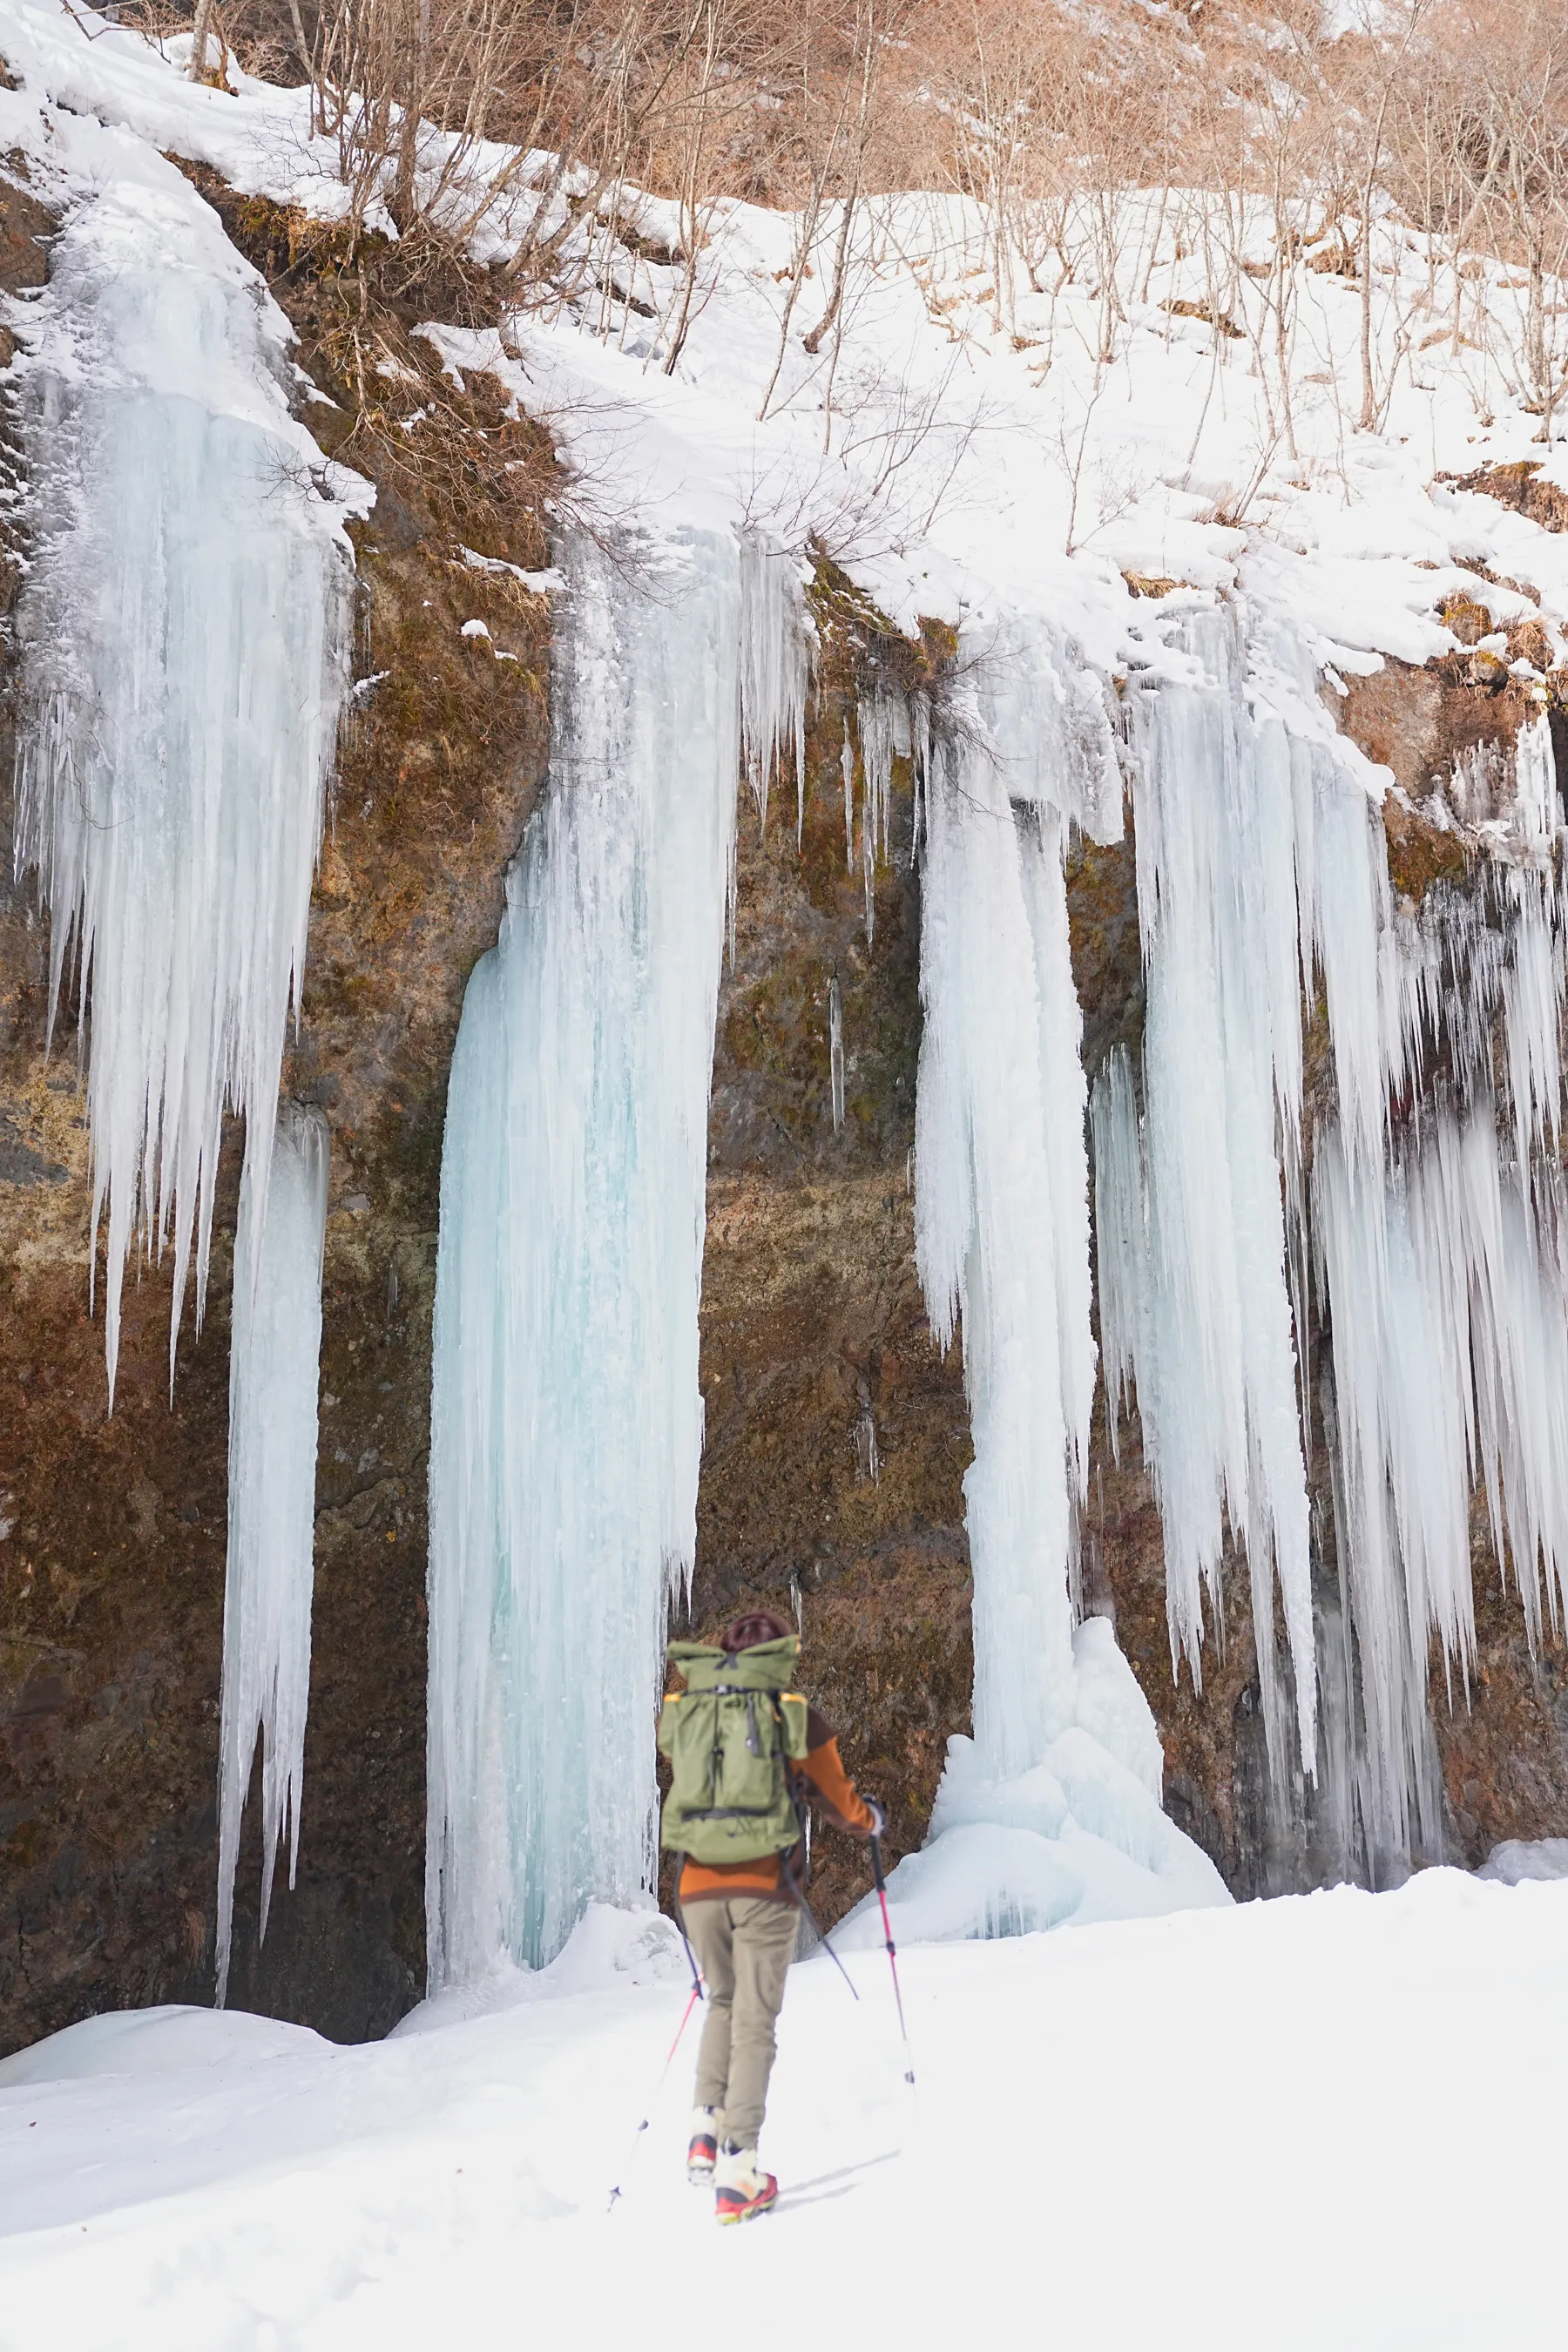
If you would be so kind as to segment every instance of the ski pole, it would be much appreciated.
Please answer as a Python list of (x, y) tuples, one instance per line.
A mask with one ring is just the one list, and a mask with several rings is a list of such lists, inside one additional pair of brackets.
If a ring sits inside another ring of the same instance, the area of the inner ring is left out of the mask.
[(858, 1990), (836, 1948), (828, 1937), (808, 1911), (806, 1915), (811, 1920), (821, 1943), (838, 1969), (855, 2000), (858, 2000)]
[(905, 2081), (913, 2088), (915, 2084), (915, 2076), (896, 1962), (896, 1950), (886, 1897), (885, 1879), (879, 1837), (873, 1836), (870, 1843), (875, 1881), (879, 1902), (900, 2030), (906, 2060)]
[(826, 1949), (855, 2000), (858, 2001), (858, 1990), (836, 1948), (790, 1876), (786, 1862), (782, 1862), (781, 1872), (790, 1898), (803, 1917), (809, 1923), (822, 1946)]
[[(702, 1996), (701, 1983), (698, 1979), (689, 1998), (679, 2026), (668, 2050), (649, 2105), (649, 2111), (639, 2123), (631, 2137), (622, 2172), (627, 2172), (641, 2136), (649, 2128), (652, 2112), (655, 2108), (692, 2011)], [(612, 2212), (623, 2193), (619, 2182), (611, 2189), (606, 2213)]]
[(696, 1998), (701, 1998), (701, 1982), (700, 1974), (695, 1954), (685, 1929), (677, 1901), (677, 1924), (691, 1972)]

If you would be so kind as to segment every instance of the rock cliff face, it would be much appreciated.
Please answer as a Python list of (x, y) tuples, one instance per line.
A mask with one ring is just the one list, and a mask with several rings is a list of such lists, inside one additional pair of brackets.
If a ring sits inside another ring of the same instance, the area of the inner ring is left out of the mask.
[[(805, 1685), (837, 1729), (850, 1771), (889, 1806), (889, 1851), (900, 1853), (921, 1842), (949, 1734), (968, 1728), (972, 1675), (969, 1567), (961, 1481), (970, 1455), (961, 1362), (933, 1350), (914, 1270), (910, 1173), (919, 1032), (919, 883), (910, 860), (913, 807), (907, 772), (895, 772), (889, 861), (878, 869), (869, 939), (858, 818), (847, 849), (843, 757), (855, 671), (888, 652), (849, 599), (824, 584), (816, 604), (824, 647), (799, 851), (794, 778), (776, 785), (765, 828), (751, 794), (742, 794), (736, 955), (721, 983), (711, 1115), (700, 1373), (707, 1413), (691, 1614), (706, 1636), (752, 1601), (795, 1617), (805, 1637)], [(841, 1838), (825, 1838), (814, 1854), (814, 1905), (832, 1919), (865, 1889), (865, 1860)], [(844, 1057), (843, 1131), (833, 1129), (829, 994), (837, 983)], [(865, 780), (858, 769), (850, 787), (858, 811)]]
[[(258, 1954), (254, 1807), (240, 1875), (232, 1998), (350, 2039), (383, 2032), (422, 1989), (425, 1486), (438, 1167), (447, 1067), (468, 971), (496, 933), (504, 870), (540, 786), (545, 747), (548, 612), (505, 572), (475, 569), (461, 550), (537, 567), (549, 453), (476, 383), (458, 392), (409, 328), (434, 309), (482, 318), (485, 288), (399, 284), (390, 256), (350, 275), (286, 215), (203, 184), (297, 322), (305, 363), (337, 405), (310, 411), (322, 443), (376, 478), (381, 498), (361, 538), (363, 707), (347, 740), (313, 910), (304, 1014), (284, 1084), (324, 1109), (331, 1129), (312, 1681), (299, 1888), (279, 1898)], [(742, 792), (736, 950), (723, 980), (711, 1118), (701, 1366), (707, 1420), (690, 1624), (712, 1633), (745, 1601), (767, 1601), (803, 1623), (809, 1687), (839, 1729), (850, 1769), (890, 1805), (895, 1853), (921, 1842), (949, 1735), (967, 1728), (972, 1666), (962, 1478), (970, 1455), (961, 1362), (933, 1351), (914, 1272), (910, 1162), (919, 1037), (919, 898), (909, 777), (898, 772), (870, 939), (858, 849), (847, 857), (843, 751), (858, 671), (939, 660), (943, 647), (892, 645), (839, 582), (824, 575), (815, 598), (826, 651), (798, 853), (793, 777), (776, 782), (766, 824)], [(210, 1996), (226, 1447), (227, 1270), (239, 1157), (230, 1139), (206, 1328), (184, 1334), (173, 1406), (166, 1392), (167, 1279), (153, 1265), (128, 1294), (118, 1405), (106, 1418), (101, 1328), (89, 1319), (89, 1198), (69, 1012), (45, 1056), (45, 937), (29, 888), (12, 886), (8, 834), (0, 843), (0, 2050), (107, 2006)], [(1132, 1429), (1114, 1458), (1097, 1423), (1083, 1568), (1088, 1605), (1110, 1614), (1163, 1730), (1168, 1805), (1243, 1895), (1299, 1882), (1316, 1867), (1310, 1822), (1281, 1843), (1268, 1806), (1255, 1667), (1244, 1605), (1208, 1641), (1202, 1694), (1170, 1670), (1159, 1519)], [(1436, 1706), (1455, 1856), (1476, 1862), (1495, 1838), (1568, 1831), (1568, 1654), (1552, 1643), (1533, 1660), (1477, 1528), (1480, 1669), (1472, 1694)], [(1460, 656), (1440, 672), (1388, 673), (1353, 690), (1345, 723), (1413, 792), (1463, 743), (1510, 729), (1511, 688), (1472, 677)], [(1131, 848), (1076, 852), (1068, 896), (1089, 1065), (1142, 1032), (1142, 990)], [(1464, 885), (1464, 856), (1403, 804), (1390, 813), (1391, 871), (1405, 893)], [(38, 281), (49, 222), (25, 189), (0, 184), (0, 272), (10, 286)], [(828, 1837), (816, 1849), (816, 1900), (831, 1920), (865, 1887), (860, 1854)], [(843, 1129), (833, 1121), (829, 1002), (837, 987), (845, 1064)], [(416, 405), (434, 420), (416, 463), (402, 426)]]

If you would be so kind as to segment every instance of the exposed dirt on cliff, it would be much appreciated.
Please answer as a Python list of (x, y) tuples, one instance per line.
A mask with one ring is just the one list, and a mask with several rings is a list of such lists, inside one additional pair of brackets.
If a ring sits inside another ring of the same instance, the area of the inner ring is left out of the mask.
[[(853, 677), (868, 663), (938, 660), (886, 637), (839, 583), (825, 572), (815, 604), (825, 643), (799, 848), (793, 774), (776, 783), (765, 829), (751, 794), (741, 797), (737, 947), (722, 978), (711, 1113), (700, 1375), (707, 1412), (692, 1620), (707, 1634), (752, 1601), (799, 1616), (805, 1636), (804, 1683), (838, 1730), (849, 1770), (889, 1805), (889, 1853), (921, 1843), (950, 1734), (968, 1728), (972, 1683), (969, 1569), (960, 1482), (971, 1454), (960, 1358), (936, 1354), (915, 1274), (910, 1160), (920, 1034), (918, 880), (911, 865), (913, 803), (904, 762), (895, 770), (889, 856), (876, 872), (873, 937), (868, 940), (861, 851), (863, 772), (856, 766), (854, 844), (847, 840), (842, 760), (847, 725), (854, 745)], [(865, 1857), (831, 1837), (816, 1849), (814, 1905), (830, 1922), (866, 1889)], [(844, 1123), (833, 1129), (829, 992), (837, 979), (844, 1056)]]
[(1568, 530), (1568, 494), (1543, 477), (1543, 461), (1527, 459), (1502, 466), (1489, 467), (1457, 479), (1457, 488), (1482, 493), (1528, 516), (1545, 529), (1555, 531)]

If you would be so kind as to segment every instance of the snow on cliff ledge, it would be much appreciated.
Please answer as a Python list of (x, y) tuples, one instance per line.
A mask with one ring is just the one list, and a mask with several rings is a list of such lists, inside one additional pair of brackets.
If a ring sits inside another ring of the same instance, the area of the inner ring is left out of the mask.
[[(1239, 274), (1223, 332), (1208, 320), (1189, 228), (1204, 196), (1126, 200), (1120, 320), (1102, 359), (1100, 290), (1087, 260), (1057, 289), (1018, 292), (1002, 318), (987, 224), (966, 201), (910, 194), (863, 207), (838, 331), (810, 354), (803, 342), (826, 299), (838, 224), (830, 209), (787, 332), (782, 331), (796, 220), (725, 199), (710, 205), (689, 290), (683, 265), (647, 257), (680, 245), (676, 207), (623, 191), (618, 221), (584, 220), (563, 256), (557, 295), (519, 315), (501, 338), (435, 330), (453, 368), (491, 367), (551, 425), (591, 499), (650, 524), (743, 520), (797, 549), (815, 539), (904, 627), (921, 615), (973, 624), (1004, 608), (1033, 610), (1068, 628), (1108, 676), (1140, 657), (1138, 586), (1236, 591), (1289, 627), (1318, 667), (1351, 673), (1454, 650), (1441, 608), (1463, 595), (1506, 629), (1538, 610), (1559, 658), (1568, 621), (1568, 541), (1455, 483), (1487, 466), (1545, 458), (1548, 478), (1568, 485), (1562, 446), (1546, 452), (1495, 358), (1401, 326), (1425, 307), (1442, 324), (1447, 269), (1391, 223), (1379, 245), (1374, 370), (1386, 394), (1382, 431), (1361, 434), (1358, 289), (1334, 274), (1300, 268), (1289, 373), (1293, 455), (1279, 429), (1256, 279)], [(52, 176), (100, 173), (102, 150), (80, 155), (75, 118), (92, 116), (163, 151), (212, 164), (237, 187), (333, 218), (344, 207), (335, 142), (310, 137), (306, 95), (235, 76), (230, 91), (193, 87), (153, 45), (57, 0), (8, 0), (0, 47), (20, 89), (0, 95), (0, 134)], [(514, 187), (470, 239), (481, 259), (504, 262), (531, 198)], [(1516, 298), (1499, 269), (1488, 295), (1502, 317)], [(469, 177), (500, 168), (501, 151), (479, 151)], [(1261, 213), (1254, 232), (1260, 261), (1270, 252)]]

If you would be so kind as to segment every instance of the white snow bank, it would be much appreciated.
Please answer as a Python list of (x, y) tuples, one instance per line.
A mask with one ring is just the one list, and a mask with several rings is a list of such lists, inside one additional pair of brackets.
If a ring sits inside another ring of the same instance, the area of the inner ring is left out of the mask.
[[(1073, 1634), (1079, 1720), (1047, 1746), (1040, 1764), (1009, 1780), (987, 1779), (972, 1739), (952, 1738), (925, 1848), (900, 1862), (887, 1881), (895, 1938), (921, 1942), (1025, 1935), (1069, 1924), (1076, 1926), (1230, 1904), (1233, 1900), (1212, 1863), (1161, 1809), (1163, 1759), (1152, 1714), (1107, 1621), (1089, 1618)], [(842, 1948), (870, 1948), (883, 1940), (879, 1907), (873, 1894), (858, 1905), (833, 1938)]]
[[(1529, 590), (1553, 629), (1568, 619), (1568, 540), (1453, 482), (1479, 467), (1546, 456), (1550, 478), (1562, 475), (1562, 450), (1542, 451), (1502, 356), (1523, 283), (1500, 265), (1479, 263), (1500, 352), (1478, 352), (1410, 323), (1449, 314), (1454, 283), (1444, 262), (1435, 278), (1394, 223), (1376, 226), (1373, 370), (1388, 390), (1384, 430), (1360, 433), (1360, 301), (1354, 283), (1301, 266), (1294, 290), (1293, 452), (1279, 444), (1274, 391), (1259, 372), (1272, 298), (1244, 275), (1227, 298), (1247, 332), (1237, 341), (1172, 309), (1206, 294), (1201, 256), (1215, 229), (1201, 190), (1118, 200), (1124, 316), (1103, 364), (1093, 207), (1064, 221), (1065, 250), (1081, 261), (1054, 294), (1019, 289), (1007, 309), (996, 292), (993, 224), (975, 205), (916, 192), (863, 205), (854, 237), (841, 334), (807, 354), (801, 315), (780, 344), (796, 219), (730, 200), (711, 205), (694, 304), (680, 272), (649, 260), (586, 213), (564, 252), (561, 305), (510, 322), (530, 407), (550, 415), (563, 447), (614, 508), (630, 497), (654, 526), (666, 501), (700, 527), (736, 507), (796, 548), (814, 531), (896, 619), (960, 615), (984, 601), (1048, 614), (1076, 631), (1099, 666), (1119, 664), (1141, 619), (1122, 572), (1215, 592), (1237, 583), (1301, 626), (1316, 660), (1352, 671), (1453, 649), (1440, 608), (1456, 593), (1503, 612), (1515, 583)], [(236, 187), (334, 218), (346, 207), (336, 138), (310, 137), (308, 95), (234, 75), (232, 92), (189, 84), (180, 57), (61, 0), (7, 0), (0, 44), (24, 94), (0, 93), (0, 116), (51, 96), (57, 137), (87, 116), (133, 133), (138, 143), (212, 164)], [(468, 239), (480, 260), (504, 259), (539, 201), (507, 151), (481, 142), (464, 171), (464, 205), (492, 178), (504, 188)], [(668, 206), (624, 186), (615, 193), (617, 217), (668, 228)], [(813, 278), (828, 283), (840, 220), (830, 205), (817, 225)], [(421, 168), (440, 171), (447, 142), (427, 129)], [(675, 317), (687, 322), (674, 373), (664, 372)]]
[(1477, 1875), (1482, 1879), (1495, 1881), (1512, 1886), (1529, 1881), (1549, 1881), (1568, 1879), (1568, 1838), (1547, 1838), (1534, 1841), (1512, 1840), (1495, 1844)]
[[(268, 2064), (0, 2088), (0, 2347), (82, 2352), (426, 2352), (430, 2344), (687, 2347), (705, 2312), (729, 2309), (764, 2347), (799, 2337), (801, 2278), (841, 2341), (913, 2352), (1040, 2338), (1096, 2352), (1559, 2352), (1560, 2131), (1568, 2093), (1568, 1885), (1507, 1887), (1440, 1870), (1385, 1897), (1349, 1891), (1000, 1942), (900, 1950), (919, 2103), (907, 2091), (885, 1955), (848, 1954), (859, 2002), (821, 1958), (791, 1972), (763, 2152), (784, 2189), (774, 2217), (724, 2232), (682, 2177), (692, 2029), (660, 2090), (658, 2074), (687, 2000), (679, 1982), (577, 1994), (359, 2049), (310, 2045)], [(1225, 2200), (1223, 2245), (1203, 2239), (1217, 2183)]]
[(651, 1894), (640, 1905), (626, 1907), (606, 1903), (591, 1903), (555, 1958), (542, 1969), (529, 1969), (502, 1958), (474, 1979), (442, 1988), (419, 2004), (393, 2029), (393, 2038), (416, 2036), (509, 2011), (528, 2002), (636, 1986), (660, 1986), (689, 1979), (689, 1965), (674, 1921), (657, 1910)]
[(332, 2046), (315, 2032), (295, 2024), (239, 2011), (222, 2011), (184, 2005), (164, 2005), (149, 2009), (110, 2012), (78, 2022), (0, 2062), (0, 2090), (101, 2077), (157, 2075), (195, 2068), (227, 2067), (280, 2056), (297, 2056)]
[(243, 194), (266, 194), (324, 217), (341, 217), (348, 201), (339, 175), (336, 141), (309, 136), (309, 89), (286, 89), (235, 73), (240, 94), (189, 82), (183, 68), (183, 42), (170, 42), (166, 54), (137, 33), (110, 24), (88, 8), (56, 0), (7, 0), (0, 27), (0, 52), (30, 99), (48, 95), (58, 108), (132, 133), (145, 146), (210, 165)]

